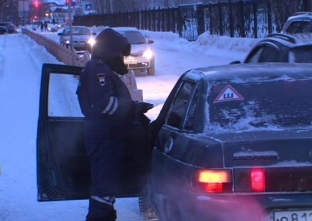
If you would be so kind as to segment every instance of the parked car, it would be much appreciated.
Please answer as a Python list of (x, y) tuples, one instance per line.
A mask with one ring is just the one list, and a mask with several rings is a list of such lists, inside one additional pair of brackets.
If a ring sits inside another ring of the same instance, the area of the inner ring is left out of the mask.
[(17, 32), (19, 32), (17, 28), (13, 23), (9, 22), (0, 22), (0, 26), (5, 26), (8, 30), (9, 34), (19, 33)]
[(6, 26), (0, 26), (0, 35), (5, 34), (7, 34), (9, 32)]
[(57, 32), (61, 29), (65, 27), (63, 24), (56, 23), (52, 24), (54, 23), (48, 23), (48, 27), (47, 30), (51, 32)]
[[(94, 40), (96, 33), (92, 32), (92, 34), (89, 28), (85, 26), (72, 26), (72, 30), (73, 46), (76, 50), (86, 50), (91, 51), (93, 45), (95, 40)], [(57, 34), (60, 36), (60, 43), (66, 47), (70, 47), (71, 41), (71, 37), (70, 33), (71, 33), (70, 27), (66, 27), (61, 31)]]
[(133, 27), (115, 27), (113, 29), (121, 34), (128, 39), (128, 40), (131, 45), (131, 54), (128, 56), (124, 58), (124, 61), (127, 66), (129, 70), (142, 70), (146, 69), (149, 76), (150, 75), (154, 75), (155, 73), (155, 56), (150, 46), (150, 44), (154, 44), (154, 41), (149, 39), (149, 40), (144, 37), (143, 35), (137, 28)]
[[(312, 214), (312, 94), (312, 64), (267, 63), (263, 64), (245, 64), (229, 65), (192, 69), (182, 74), (170, 93), (156, 120), (151, 123), (144, 121), (146, 136), (150, 138), (149, 145), (129, 145), (127, 154), (123, 162), (123, 174), (122, 189), (116, 197), (139, 197), (141, 212), (148, 217), (152, 208), (159, 221), (175, 220), (180, 221), (240, 221), (244, 220), (261, 221), (307, 220)], [(37, 141), (37, 171), (38, 201), (45, 201), (87, 199), (90, 194), (90, 173), (83, 140), (83, 119), (76, 96), (76, 88), (82, 67), (49, 64), (44, 64), (42, 70)], [(66, 106), (58, 107), (63, 102)]]
[(311, 33), (312, 35), (312, 12), (297, 12), (292, 16), (288, 18), (282, 29), (281, 33), (286, 34), (292, 34)]
[(300, 63), (312, 63), (312, 39), (301, 38), (298, 36), (296, 37), (288, 35), (275, 33), (270, 35), (265, 38), (261, 39), (252, 49), (248, 54), (243, 62), (246, 63), (272, 62), (277, 62)]

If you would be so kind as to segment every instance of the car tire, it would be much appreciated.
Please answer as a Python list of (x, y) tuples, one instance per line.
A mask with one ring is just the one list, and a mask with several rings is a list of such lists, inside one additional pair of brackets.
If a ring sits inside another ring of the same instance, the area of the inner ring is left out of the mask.
[(138, 198), (139, 204), (139, 210), (141, 215), (145, 220), (152, 221), (156, 221), (158, 220), (156, 214), (153, 209), (152, 206), (148, 192), (148, 187), (145, 187)]
[(155, 74), (155, 66), (151, 67), (153, 68), (149, 68), (147, 71), (149, 76), (150, 75), (151, 76)]

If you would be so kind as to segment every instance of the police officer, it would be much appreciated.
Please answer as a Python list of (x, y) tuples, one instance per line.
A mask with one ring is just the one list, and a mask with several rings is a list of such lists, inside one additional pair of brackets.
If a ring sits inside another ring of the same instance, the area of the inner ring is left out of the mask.
[(136, 102), (131, 99), (130, 94), (126, 86), (121, 80), (117, 74), (122, 75), (126, 74), (128, 71), (123, 61), (123, 56), (127, 56), (130, 54), (131, 46), (125, 37), (112, 29), (108, 28), (101, 32), (96, 38), (96, 43), (91, 54), (91, 58), (84, 68), (81, 74), (77, 91), (78, 98), (81, 109), (85, 117), (84, 123), (85, 145), (90, 162), (91, 168), (91, 177), (92, 181), (91, 194), (89, 201), (89, 210), (86, 219), (89, 221), (115, 221), (117, 216), (114, 208), (115, 196), (118, 191), (118, 184), (120, 180), (121, 167), (126, 145), (126, 141), (135, 115), (140, 113), (144, 113), (153, 106), (143, 102)]

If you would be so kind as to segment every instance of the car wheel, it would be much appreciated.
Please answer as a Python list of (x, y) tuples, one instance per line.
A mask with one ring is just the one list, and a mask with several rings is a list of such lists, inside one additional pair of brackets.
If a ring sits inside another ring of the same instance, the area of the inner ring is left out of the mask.
[(148, 187), (146, 187), (141, 193), (139, 197), (138, 196), (139, 204), (139, 209), (142, 216), (145, 220), (153, 221), (157, 221), (158, 220), (156, 214), (153, 209), (151, 203), (148, 192)]
[(149, 68), (147, 71), (149, 76), (150, 75), (154, 75), (155, 73), (155, 66), (151, 67), (153, 68)]

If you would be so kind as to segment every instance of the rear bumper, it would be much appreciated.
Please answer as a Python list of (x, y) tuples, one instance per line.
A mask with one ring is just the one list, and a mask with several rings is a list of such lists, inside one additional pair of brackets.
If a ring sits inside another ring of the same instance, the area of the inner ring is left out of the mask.
[(194, 211), (192, 217), (196, 220), (212, 220), (225, 221), (229, 220), (234, 221), (250, 220), (257, 221), (274, 221), (274, 211), (285, 211), (312, 210), (312, 193), (307, 193), (303, 194), (269, 194), (257, 195), (259, 194), (251, 195), (226, 195), (212, 196), (205, 195), (199, 196), (193, 195), (192, 203), (187, 203), (191, 206), (188, 211)]

